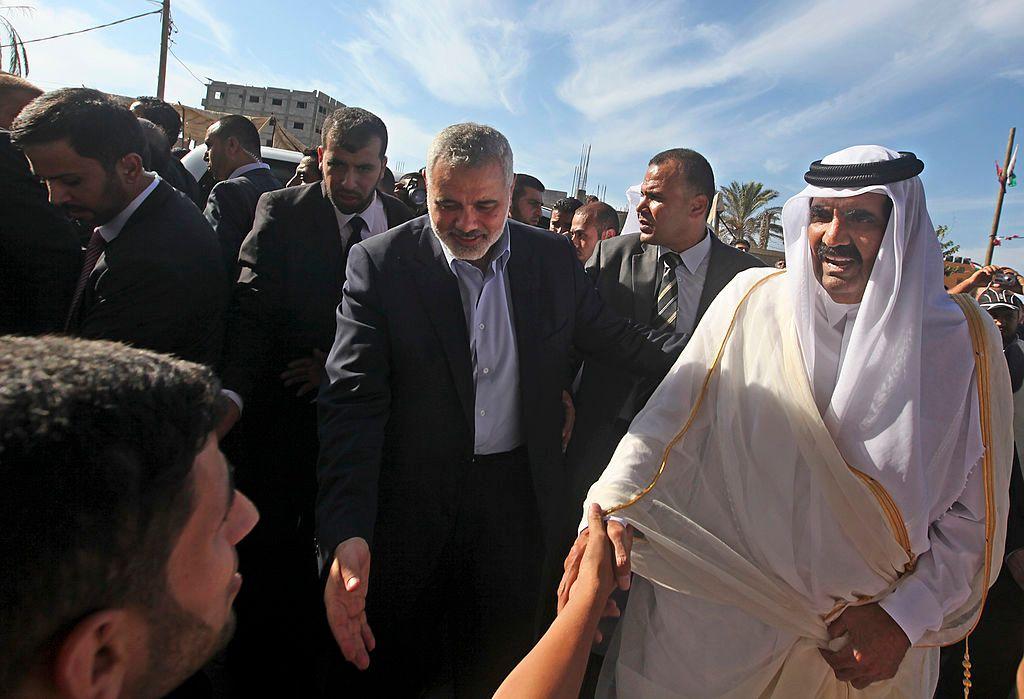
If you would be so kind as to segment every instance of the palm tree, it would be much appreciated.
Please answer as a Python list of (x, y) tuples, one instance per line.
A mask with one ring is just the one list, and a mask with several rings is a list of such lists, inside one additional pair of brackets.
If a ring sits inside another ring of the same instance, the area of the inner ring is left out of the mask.
[(770, 241), (773, 238), (783, 240), (782, 227), (779, 221), (782, 213), (782, 207), (776, 207), (765, 208), (757, 217), (756, 223), (758, 238), (758, 248), (767, 249)]
[[(751, 240), (757, 233), (766, 245), (771, 234), (774, 221), (778, 214), (764, 219), (766, 212), (761, 209), (780, 195), (777, 191), (767, 188), (762, 183), (755, 181), (741, 183), (734, 181), (721, 189), (721, 199), (724, 207), (721, 219), (732, 236), (732, 242), (739, 240)], [(761, 234), (762, 229), (766, 229), (769, 233)]]
[(12, 74), (20, 76), (28, 74), (29, 68), (25, 46), (23, 40), (8, 16), (16, 11), (28, 11), (32, 8), (25, 6), (11, 6), (0, 2), (0, 40), (3, 44), (0, 48), (0, 65), (3, 61), (5, 49), (7, 53), (7, 71)]

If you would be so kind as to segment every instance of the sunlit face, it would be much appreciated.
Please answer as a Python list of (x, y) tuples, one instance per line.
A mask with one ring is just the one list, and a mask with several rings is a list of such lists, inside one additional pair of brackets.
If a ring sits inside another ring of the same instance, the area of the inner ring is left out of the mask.
[(233, 630), (234, 620), (232, 605), (242, 583), (238, 570), (236, 546), (255, 526), (259, 516), (251, 501), (235, 490), (227, 462), (221, 452), (215, 435), (211, 434), (195, 462), (193, 470), (193, 511), (173, 548), (167, 564), (167, 586), (172, 606), (156, 620), (151, 645), (152, 664), (160, 666), (162, 676), (177, 676), (178, 682), (189, 676), (225, 645)]
[(235, 148), (239, 147), (236, 140), (223, 138), (218, 135), (220, 125), (219, 122), (213, 124), (208, 128), (205, 140), (206, 150), (204, 157), (210, 172), (216, 181), (222, 181), (228, 178), (233, 170), (231, 159), (231, 146), (233, 140)]
[(298, 177), (301, 184), (309, 184), (321, 181), (322, 178), (318, 161), (316, 157), (308, 156), (303, 156), (297, 166), (295, 173)]
[(61, 208), (71, 217), (82, 221), (93, 227), (103, 225), (115, 217), (131, 200), (129, 186), (144, 174), (141, 157), (136, 154), (129, 154), (116, 163), (113, 172), (108, 172), (99, 161), (79, 155), (66, 139), (43, 144), (25, 147), (24, 152), (30, 163), (33, 173), (47, 185), (51, 203)]
[(513, 219), (536, 227), (541, 218), (543, 202), (543, 194), (540, 190), (530, 187), (523, 187), (519, 196), (513, 203), (510, 214)]
[(504, 168), (496, 162), (476, 167), (455, 166), (437, 161), (428, 173), (428, 209), (432, 228), (456, 258), (472, 261), (483, 260), (492, 246), (503, 232), (511, 201), (511, 183), (507, 180)]
[(614, 230), (599, 231), (594, 216), (579, 209), (573, 218), (569, 238), (576, 250), (577, 256), (581, 263), (585, 264), (593, 254), (599, 241), (611, 237), (615, 234)]
[(318, 148), (321, 169), (330, 199), (339, 211), (346, 214), (362, 213), (370, 203), (387, 162), (386, 157), (381, 157), (382, 140), (375, 136), (370, 138), (367, 144), (354, 152), (334, 143)]
[(836, 303), (855, 304), (861, 301), (886, 230), (892, 208), (891, 201), (886, 195), (872, 192), (853, 197), (839, 198), (815, 198), (811, 200), (808, 236), (814, 272), (821, 285)]
[(648, 244), (662, 245), (675, 249), (685, 249), (703, 238), (708, 199), (707, 195), (695, 193), (687, 183), (682, 166), (677, 161), (669, 160), (659, 164), (649, 166), (641, 186), (641, 198), (636, 209), (640, 225), (640, 240)]

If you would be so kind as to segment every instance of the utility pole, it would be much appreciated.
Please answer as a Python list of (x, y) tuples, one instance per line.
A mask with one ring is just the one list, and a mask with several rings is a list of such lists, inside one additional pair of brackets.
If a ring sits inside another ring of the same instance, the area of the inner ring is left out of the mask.
[(162, 21), (158, 79), (156, 97), (163, 101), (165, 92), (167, 60), (170, 30), (170, 0), (163, 0), (161, 16)]
[(984, 264), (987, 266), (991, 264), (994, 249), (996, 241), (1008, 176), (1008, 170), (1012, 153), (1015, 136), (1015, 127), (1011, 127), (1007, 147), (1004, 163), (1003, 174), (999, 182), (999, 189), (994, 217)]

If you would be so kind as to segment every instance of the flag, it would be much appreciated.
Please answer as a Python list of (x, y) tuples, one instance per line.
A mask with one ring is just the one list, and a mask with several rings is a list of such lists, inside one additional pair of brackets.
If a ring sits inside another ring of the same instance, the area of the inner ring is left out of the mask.
[(1019, 145), (1014, 147), (1012, 155), (1006, 170), (1007, 186), (1012, 187), (1016, 186), (1015, 166), (1017, 155)]
[(997, 175), (997, 180), (1001, 183), (1004, 181), (1003, 170), (1002, 166), (995, 160), (995, 164)]

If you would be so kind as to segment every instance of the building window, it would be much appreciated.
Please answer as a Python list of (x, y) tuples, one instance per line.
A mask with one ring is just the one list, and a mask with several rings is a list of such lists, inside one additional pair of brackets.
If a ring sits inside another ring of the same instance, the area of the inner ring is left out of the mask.
[(326, 110), (324, 106), (320, 105), (318, 108), (319, 113), (321, 114), (325, 114)]
[(284, 103), (283, 102), (281, 98), (272, 98), (272, 105), (275, 106), (280, 106)]
[(215, 91), (214, 96), (214, 100), (219, 100), (223, 99), (223, 93), (220, 91)]
[(299, 109), (306, 109), (307, 107), (307, 102), (303, 101), (298, 101), (295, 106)]
[(259, 103), (260, 99), (259, 96), (258, 96), (252, 95), (254, 96), (249, 96), (249, 102), (252, 103)]
[(293, 129), (298, 130), (304, 130), (304, 122), (293, 122)]
[(321, 134), (322, 133), (322, 129), (319, 125), (315, 130), (317, 134)]

